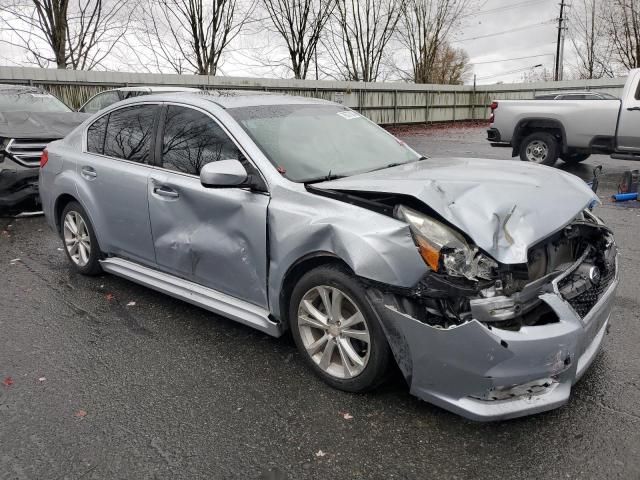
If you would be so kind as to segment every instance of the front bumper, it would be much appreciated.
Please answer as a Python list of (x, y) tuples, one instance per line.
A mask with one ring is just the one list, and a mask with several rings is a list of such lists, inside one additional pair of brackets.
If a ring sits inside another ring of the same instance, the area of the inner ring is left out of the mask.
[(523, 327), (516, 331), (490, 328), (475, 319), (459, 326), (444, 329), (425, 324), (398, 310), (395, 306), (385, 303), (384, 296), (370, 295), (379, 315), (394, 355), (410, 386), (411, 393), (422, 399), (470, 419), (484, 421), (508, 419), (550, 410), (567, 403), (572, 386), (585, 372), (599, 352), (609, 320), (618, 280), (618, 270), (616, 257), (616, 273), (610, 285), (585, 317), (581, 318), (558, 293), (545, 293), (539, 296), (558, 314), (559, 322), (538, 326)]
[(0, 165), (0, 209), (11, 209), (27, 202), (32, 202), (39, 203), (38, 186), (38, 179), (39, 169), (36, 167), (27, 167), (20, 165), (13, 161), (6, 155)]

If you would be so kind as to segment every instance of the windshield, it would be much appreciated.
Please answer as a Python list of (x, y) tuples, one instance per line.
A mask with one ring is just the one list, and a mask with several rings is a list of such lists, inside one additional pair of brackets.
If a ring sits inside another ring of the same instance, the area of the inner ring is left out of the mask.
[(0, 91), (0, 113), (22, 111), (31, 112), (71, 112), (71, 109), (53, 95), (38, 90), (16, 89), (4, 89)]
[(333, 105), (270, 105), (236, 108), (227, 110), (240, 124), (279, 171), (293, 182), (310, 182), (347, 176), (419, 160), (420, 156), (402, 142), (362, 116), (344, 107)]

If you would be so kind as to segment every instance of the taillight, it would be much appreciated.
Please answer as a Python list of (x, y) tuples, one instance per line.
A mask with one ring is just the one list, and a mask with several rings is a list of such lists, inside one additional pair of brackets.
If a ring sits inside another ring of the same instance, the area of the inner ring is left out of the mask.
[(489, 123), (492, 124), (494, 123), (495, 119), (495, 111), (498, 107), (498, 103), (497, 101), (493, 101), (490, 106), (491, 112), (489, 119)]
[(40, 168), (42, 168), (47, 164), (48, 160), (48, 152), (46, 148), (45, 150), (43, 150), (40, 160)]

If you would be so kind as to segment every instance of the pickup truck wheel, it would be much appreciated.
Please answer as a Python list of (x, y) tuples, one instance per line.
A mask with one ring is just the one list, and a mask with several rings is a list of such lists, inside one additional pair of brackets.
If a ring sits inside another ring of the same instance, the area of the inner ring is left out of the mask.
[(584, 153), (573, 152), (573, 153), (564, 154), (559, 157), (565, 162), (571, 164), (575, 164), (583, 161), (590, 157), (590, 154)]
[(527, 136), (522, 142), (520, 146), (520, 156), (521, 160), (549, 166), (553, 166), (558, 158), (559, 150), (559, 146), (557, 140), (552, 134), (545, 132), (536, 132)]
[(372, 306), (366, 296), (365, 290), (356, 277), (345, 269), (336, 265), (327, 265), (311, 270), (302, 277), (294, 288), (290, 298), (289, 315), (292, 336), (299, 350), (312, 370), (325, 382), (335, 388), (350, 392), (363, 392), (375, 388), (386, 379), (392, 357), (386, 338)]

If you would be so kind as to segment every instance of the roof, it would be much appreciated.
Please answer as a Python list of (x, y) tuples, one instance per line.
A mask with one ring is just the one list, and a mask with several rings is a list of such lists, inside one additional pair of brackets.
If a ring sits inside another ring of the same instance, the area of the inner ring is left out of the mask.
[(315, 98), (294, 96), (272, 92), (267, 92), (247, 90), (205, 90), (196, 95), (212, 102), (225, 109), (255, 106), (270, 105), (314, 104), (332, 104), (329, 101)]
[(0, 92), (14, 91), (29, 92), (48, 93), (37, 87), (33, 86), (26, 85), (6, 84), (0, 84)]
[(539, 94), (542, 95), (584, 95), (586, 94), (597, 95), (601, 94), (601, 92), (593, 91), (589, 91), (569, 90), (564, 90), (566, 91), (546, 92)]
[(171, 86), (129, 86), (125, 87), (121, 87), (113, 89), (119, 91), (126, 91), (130, 92), (139, 91), (152, 93), (173, 92), (198, 92), (201, 90), (198, 88), (185, 87)]

